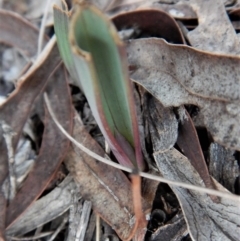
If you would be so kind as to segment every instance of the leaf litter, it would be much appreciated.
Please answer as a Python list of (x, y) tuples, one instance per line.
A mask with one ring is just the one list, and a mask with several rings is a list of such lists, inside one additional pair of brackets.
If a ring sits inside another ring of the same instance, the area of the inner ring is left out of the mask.
[[(215, 189), (227, 193), (225, 189), (207, 173), (206, 167), (199, 169), (191, 163), (196, 157), (204, 166), (204, 160), (199, 143), (193, 144), (199, 140), (195, 134), (179, 144), (180, 133), (177, 129), (192, 120), (190, 116), (185, 120), (179, 114), (183, 110), (181, 105), (194, 105), (198, 107), (206, 128), (214, 140), (210, 139), (209, 153), (210, 163), (220, 158), (222, 163), (227, 163), (229, 159), (233, 163), (230, 167), (226, 164), (224, 173), (234, 173), (230, 183), (223, 181), (222, 174), (210, 164), (209, 169), (211, 175), (233, 192), (236, 192), (235, 182), (239, 172), (238, 165), (233, 155), (237, 158), (240, 144), (238, 136), (239, 102), (238, 38), (228, 18), (222, 1), (217, 1), (214, 6), (202, 5), (201, 1), (183, 1), (183, 4), (196, 11), (196, 16), (192, 12), (186, 13), (193, 17), (198, 16), (199, 25), (194, 32), (188, 32), (188, 40), (193, 47), (169, 44), (160, 39), (152, 38), (155, 35), (139, 36), (148, 38), (129, 41), (127, 48), (130, 74), (131, 78), (146, 89), (146, 102), (140, 100), (141, 108), (146, 111), (143, 116), (145, 123), (144, 127), (146, 150), (148, 154), (150, 173), (157, 168), (160, 182), (168, 179), (204, 187), (205, 182), (201, 172), (213, 181)], [(201, 194), (195, 190), (188, 190), (170, 181), (169, 184), (178, 198), (188, 229), (181, 229), (185, 224), (181, 221), (173, 221), (173, 218), (160, 225), (160, 229), (164, 238), (165, 233), (176, 231), (178, 240), (182, 240), (189, 233), (192, 240), (237, 240), (239, 236), (239, 223), (238, 219), (239, 203), (223, 197), (215, 201), (211, 199), (212, 194)], [(13, 138), (14, 150), (20, 139), (22, 128), (31, 114), (31, 110), (40, 105), (43, 110), (43, 103), (40, 96), (37, 100), (39, 104), (35, 105), (34, 101), (43, 91), (46, 86), (46, 81), (58, 64), (60, 59), (53, 40), (52, 45), (41, 56), (21, 79), (21, 83), (1, 108), (1, 119), (8, 123), (17, 135)], [(43, 119), (46, 111), (41, 111), (41, 118), (45, 125), (44, 133), (62, 138), (62, 148), (55, 143), (55, 148), (63, 151), (57, 154), (59, 158), (58, 164), (51, 161), (52, 168), (47, 178), (44, 174), (44, 164), (41, 168), (33, 167), (26, 180), (13, 202), (20, 203), (18, 196), (27, 197), (26, 203), (19, 206), (16, 222), (9, 228), (7, 232), (20, 223), (21, 218), (27, 217), (28, 213), (34, 210), (34, 205), (47, 195), (34, 202), (46, 188), (46, 184), (51, 180), (66, 152), (68, 143), (53, 123), (48, 126), (49, 119)], [(29, 27), (29, 23), (12, 12), (4, 12), (6, 19), (11, 16), (12, 26), (17, 28), (5, 28), (1, 42), (9, 44), (28, 56), (31, 60), (36, 55), (38, 34), (38, 30), (33, 27)], [(55, 113), (64, 112), (58, 119), (71, 135), (72, 107), (69, 97), (65, 97), (68, 104), (59, 103), (50, 95), (49, 97)], [(90, 199), (93, 203), (102, 194), (100, 190), (95, 191), (84, 180), (86, 173), (82, 171), (81, 175), (77, 175), (74, 167), (79, 168), (76, 163), (69, 170), (73, 173), (75, 180), (79, 180), (82, 188), (76, 188), (86, 199)], [(110, 219), (106, 210), (114, 210), (114, 206), (110, 205), (106, 207), (100, 202), (97, 207), (93, 205), (93, 211), (101, 210), (101, 217), (109, 223), (117, 232), (120, 237), (126, 239), (121, 230), (132, 230), (129, 225), (120, 225), (119, 219)], [(6, 177), (8, 172), (8, 162), (6, 145), (2, 140), (1, 145), (1, 177)], [(131, 189), (127, 183), (126, 187), (120, 189), (118, 194), (128, 208), (132, 210)], [(3, 196), (0, 200), (1, 208), (0, 236), (4, 241), (4, 219), (7, 202)], [(16, 25), (21, 23), (26, 35), (33, 32), (34, 40), (29, 37), (24, 41), (20, 38), (11, 37), (20, 30)], [(42, 138), (41, 150), (38, 159), (46, 152), (47, 160), (53, 160), (44, 145), (48, 146), (47, 138)], [(161, 8), (180, 20), (182, 15), (172, 11), (170, 2), (164, 1), (165, 6)], [(50, 222), (63, 212), (58, 210), (56, 215), (47, 220), (47, 214), (43, 214), (39, 225)], [(41, 176), (42, 183), (39, 187), (35, 186), (37, 171)], [(135, 234), (135, 240), (143, 240), (146, 231)], [(172, 5), (181, 13), (180, 2), (175, 0)], [(136, 21), (130, 18), (127, 27), (131, 29)], [(28, 84), (23, 83), (32, 83), (35, 78), (39, 80), (30, 89)], [(187, 135), (195, 131), (193, 126), (191, 132), (189, 128), (183, 131)], [(99, 163), (94, 172), (105, 168)], [(67, 91), (62, 95), (58, 88), (55, 92), (63, 96), (68, 96)], [(122, 207), (116, 213), (123, 216), (124, 212)], [(149, 7), (154, 8), (158, 3), (152, 1)], [(107, 177), (106, 173), (99, 179), (100, 183)], [(209, 14), (207, 9), (219, 9), (220, 13), (215, 10)], [(78, 153), (78, 149), (70, 147), (71, 152)], [(58, 70), (60, 75), (65, 76), (64, 70)], [(113, 176), (121, 171), (111, 170)], [(29, 189), (37, 188), (30, 196)], [(213, 147), (220, 144), (224, 147), (215, 149)], [(151, 189), (152, 184), (148, 184), (151, 191), (155, 192), (156, 188)], [(165, 206), (171, 205), (172, 201), (166, 201)], [(168, 41), (173, 43), (172, 39), (169, 33)], [(137, 29), (141, 31), (141, 23), (136, 23), (139, 25)], [(137, 3), (140, 8), (146, 3)], [(12, 231), (11, 235), (15, 236), (18, 232)], [(139, 173), (147, 178), (149, 174)], [(150, 240), (156, 240), (153, 233)], [(140, 110), (137, 118), (142, 118)], [(86, 154), (82, 154), (86, 159), (90, 158)], [(185, 148), (191, 149), (189, 155)], [(170, 211), (174, 217), (179, 215)], [(222, 24), (215, 25), (220, 19)], [(38, 227), (37, 222), (31, 229)], [(180, 148), (182, 154), (174, 148)], [(19, 110), (14, 107), (19, 103)], [(118, 10), (114, 13), (118, 18)], [(105, 156), (102, 149), (100, 155)], [(114, 188), (114, 196), (118, 191)], [(106, 195), (102, 193), (103, 197), (108, 199)], [(19, 215), (28, 208), (22, 216)], [(118, 6), (113, 3), (110, 7)], [(176, 146), (177, 135), (179, 140)], [(233, 5), (230, 10), (235, 10)], [(124, 30), (124, 24), (120, 23)], [(6, 219), (9, 220), (9, 212)], [(112, 184), (110, 179), (108, 185)], [(121, 5), (117, 7), (121, 10)], [(49, 133), (54, 130), (54, 134)], [(32, 206), (28, 205), (33, 202)]]

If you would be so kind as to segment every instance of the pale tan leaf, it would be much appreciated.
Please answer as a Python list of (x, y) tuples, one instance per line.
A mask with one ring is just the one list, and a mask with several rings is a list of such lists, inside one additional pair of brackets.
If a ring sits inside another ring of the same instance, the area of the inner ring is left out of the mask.
[(234, 151), (232, 150), (227, 149), (220, 145), (216, 143), (212, 143), (209, 148), (209, 173), (219, 182), (226, 188), (232, 192), (234, 192), (234, 187), (236, 179), (239, 175), (240, 174), (239, 169), (238, 161), (235, 159), (234, 155)]
[(239, 139), (240, 127), (238, 121), (240, 118), (240, 108), (239, 104), (240, 94), (240, 58), (221, 55), (216, 55), (205, 52), (198, 51), (193, 48), (185, 46), (167, 44), (163, 39), (140, 39), (131, 41), (128, 45), (128, 56), (131, 78), (141, 85), (157, 98), (166, 107), (175, 106), (179, 106), (183, 104), (193, 104), (199, 106), (204, 117), (204, 121), (206, 126), (213, 136), (214, 140), (227, 147), (234, 148), (240, 150), (240, 137)]
[(154, 139), (152, 139), (152, 145), (158, 147), (159, 152), (160, 151), (165, 151), (173, 147), (176, 142), (178, 134), (178, 123), (175, 115), (172, 109), (170, 108), (166, 108), (158, 101), (148, 93), (147, 92), (145, 100), (146, 102), (144, 103), (145, 109), (144, 113), (145, 115), (145, 120), (147, 121), (150, 134), (154, 132)]
[(202, 50), (220, 53), (239, 55), (240, 53), (240, 42), (226, 12), (223, 0), (217, 0), (213, 1), (205, 0), (191, 0), (190, 3), (195, 10), (198, 16), (198, 20), (199, 24), (196, 29), (188, 33), (188, 37), (192, 45), (197, 48)]
[(26, 211), (6, 232), (8, 236), (21, 235), (25, 234), (50, 221), (54, 219), (59, 216), (66, 211), (67, 211), (72, 203), (72, 198), (71, 191), (76, 189), (76, 186), (71, 176), (67, 176), (60, 185), (48, 194), (35, 202), (31, 207), (31, 208)]

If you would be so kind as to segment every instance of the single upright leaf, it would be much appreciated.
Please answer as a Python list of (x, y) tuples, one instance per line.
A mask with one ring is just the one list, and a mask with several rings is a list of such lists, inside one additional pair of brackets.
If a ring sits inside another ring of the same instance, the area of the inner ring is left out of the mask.
[(61, 9), (56, 5), (55, 4), (53, 8), (54, 10), (54, 28), (57, 39), (57, 42), (60, 54), (65, 65), (69, 73), (75, 82), (77, 79), (77, 74), (72, 53), (71, 48), (68, 37), (69, 27), (69, 21), (70, 13), (68, 9), (67, 5), (65, 1), (62, 1), (63, 10)]
[(81, 4), (76, 10), (70, 23), (70, 40), (76, 68), (79, 80), (91, 108), (94, 116), (100, 128), (110, 147), (120, 163), (126, 166), (144, 169), (144, 164), (142, 160), (137, 120), (133, 97), (132, 84), (129, 80), (126, 55), (123, 43), (120, 39), (115, 28), (108, 18), (103, 15), (96, 7), (88, 4)]

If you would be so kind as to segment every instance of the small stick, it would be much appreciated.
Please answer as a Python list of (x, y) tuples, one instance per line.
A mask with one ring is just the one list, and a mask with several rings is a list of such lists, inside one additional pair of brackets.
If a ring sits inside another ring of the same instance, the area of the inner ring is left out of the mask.
[(142, 210), (142, 203), (141, 198), (142, 200), (141, 189), (141, 178), (138, 172), (139, 171), (133, 171), (132, 175), (131, 173), (132, 188), (133, 200), (134, 210), (136, 217), (137, 220), (139, 220), (139, 224), (143, 224), (146, 223), (146, 220)]
[(52, 235), (49, 239), (48, 241), (53, 241), (59, 233), (64, 227), (65, 225), (68, 221), (68, 217), (66, 214), (62, 221), (60, 225), (59, 226)]
[(79, 224), (77, 230), (76, 235), (76, 237), (75, 241), (84, 241), (84, 239), (86, 231), (88, 224), (89, 219), (92, 205), (90, 201), (85, 201), (83, 205), (82, 212)]
[(21, 241), (25, 241), (34, 240), (46, 237), (52, 234), (54, 232), (50, 231), (48, 232), (44, 232), (37, 235), (26, 237), (19, 237), (21, 238), (15, 237), (9, 237), (11, 241), (12, 240)]
[(132, 174), (130, 175), (132, 183), (132, 187), (133, 203), (134, 210), (135, 216), (135, 222), (134, 227), (131, 232), (127, 240), (128, 241), (129, 241), (132, 239), (136, 232), (139, 227), (145, 227), (146, 225), (146, 219), (143, 213), (142, 209), (142, 205), (141, 186), (141, 178), (139, 174), (138, 170), (133, 170)]
[(72, 203), (69, 209), (69, 223), (68, 230), (69, 230), (68, 234), (67, 241), (71, 241), (75, 239), (77, 230), (76, 224), (79, 222), (79, 218), (81, 214), (82, 210), (82, 203), (80, 202), (76, 191), (72, 190)]
[(97, 213), (96, 216), (96, 241), (100, 241), (100, 217)]

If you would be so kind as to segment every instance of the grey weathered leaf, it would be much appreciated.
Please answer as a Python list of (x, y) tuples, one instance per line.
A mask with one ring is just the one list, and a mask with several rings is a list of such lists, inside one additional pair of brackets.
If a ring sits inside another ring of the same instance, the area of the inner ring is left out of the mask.
[[(217, 203), (212, 202), (211, 198), (207, 195), (177, 187), (171, 187), (177, 196), (183, 211), (188, 227), (191, 236), (193, 240), (202, 241), (238, 241), (240, 233), (240, 221), (239, 216), (240, 214), (239, 203), (223, 198)], [(156, 148), (154, 155), (158, 167), (162, 175), (166, 178), (203, 187), (203, 182), (199, 175), (191, 165), (188, 159), (175, 149), (173, 148), (163, 153), (159, 153)], [(218, 190), (227, 192), (228, 191), (215, 181)]]
[(191, 0), (190, 3), (197, 13), (198, 19), (199, 24), (196, 29), (188, 33), (188, 37), (192, 45), (197, 48), (202, 50), (220, 53), (239, 55), (240, 53), (240, 42), (226, 12), (224, 5), (224, 1), (220, 0), (211, 1), (205, 0)]
[(240, 94), (240, 58), (221, 55), (211, 54), (208, 52), (202, 52), (190, 47), (184, 46), (167, 44), (164, 40), (151, 38), (145, 39), (132, 40), (128, 45), (128, 56), (131, 78), (141, 85), (157, 98), (166, 107), (175, 106), (179, 106), (183, 104), (193, 104), (199, 106), (204, 117), (205, 125), (211, 133), (215, 141), (228, 147), (240, 150), (240, 137), (239, 139), (240, 127), (238, 121), (240, 118), (240, 108), (239, 104)]
[(147, 122), (148, 122), (148, 126), (150, 134), (154, 133), (152, 141), (152, 145), (155, 147), (158, 147), (158, 150), (163, 152), (173, 147), (176, 142), (178, 134), (178, 123), (176, 117), (171, 108), (164, 107), (161, 103), (149, 94), (150, 93), (145, 92), (145, 96), (146, 96), (144, 105), (142, 106), (145, 106), (144, 116)]
[(165, 225), (157, 229), (156, 232), (153, 233), (151, 237), (151, 241), (164, 241), (168, 240), (181, 241), (186, 235), (187, 231), (187, 227), (182, 213), (176, 215), (172, 220)]
[(71, 191), (77, 188), (71, 176), (67, 176), (60, 185), (48, 194), (35, 202), (34, 203), (29, 210), (28, 210), (8, 229), (6, 233), (9, 236), (22, 235), (29, 232), (61, 215), (63, 213), (68, 210), (68, 209), (72, 203), (72, 198)]
[(234, 152), (233, 150), (229, 150), (220, 145), (216, 143), (212, 143), (210, 146), (209, 151), (209, 173), (219, 182), (226, 188), (231, 191), (234, 192), (234, 187), (236, 179), (239, 175), (240, 174), (239, 170), (239, 166), (237, 161), (234, 156)]

